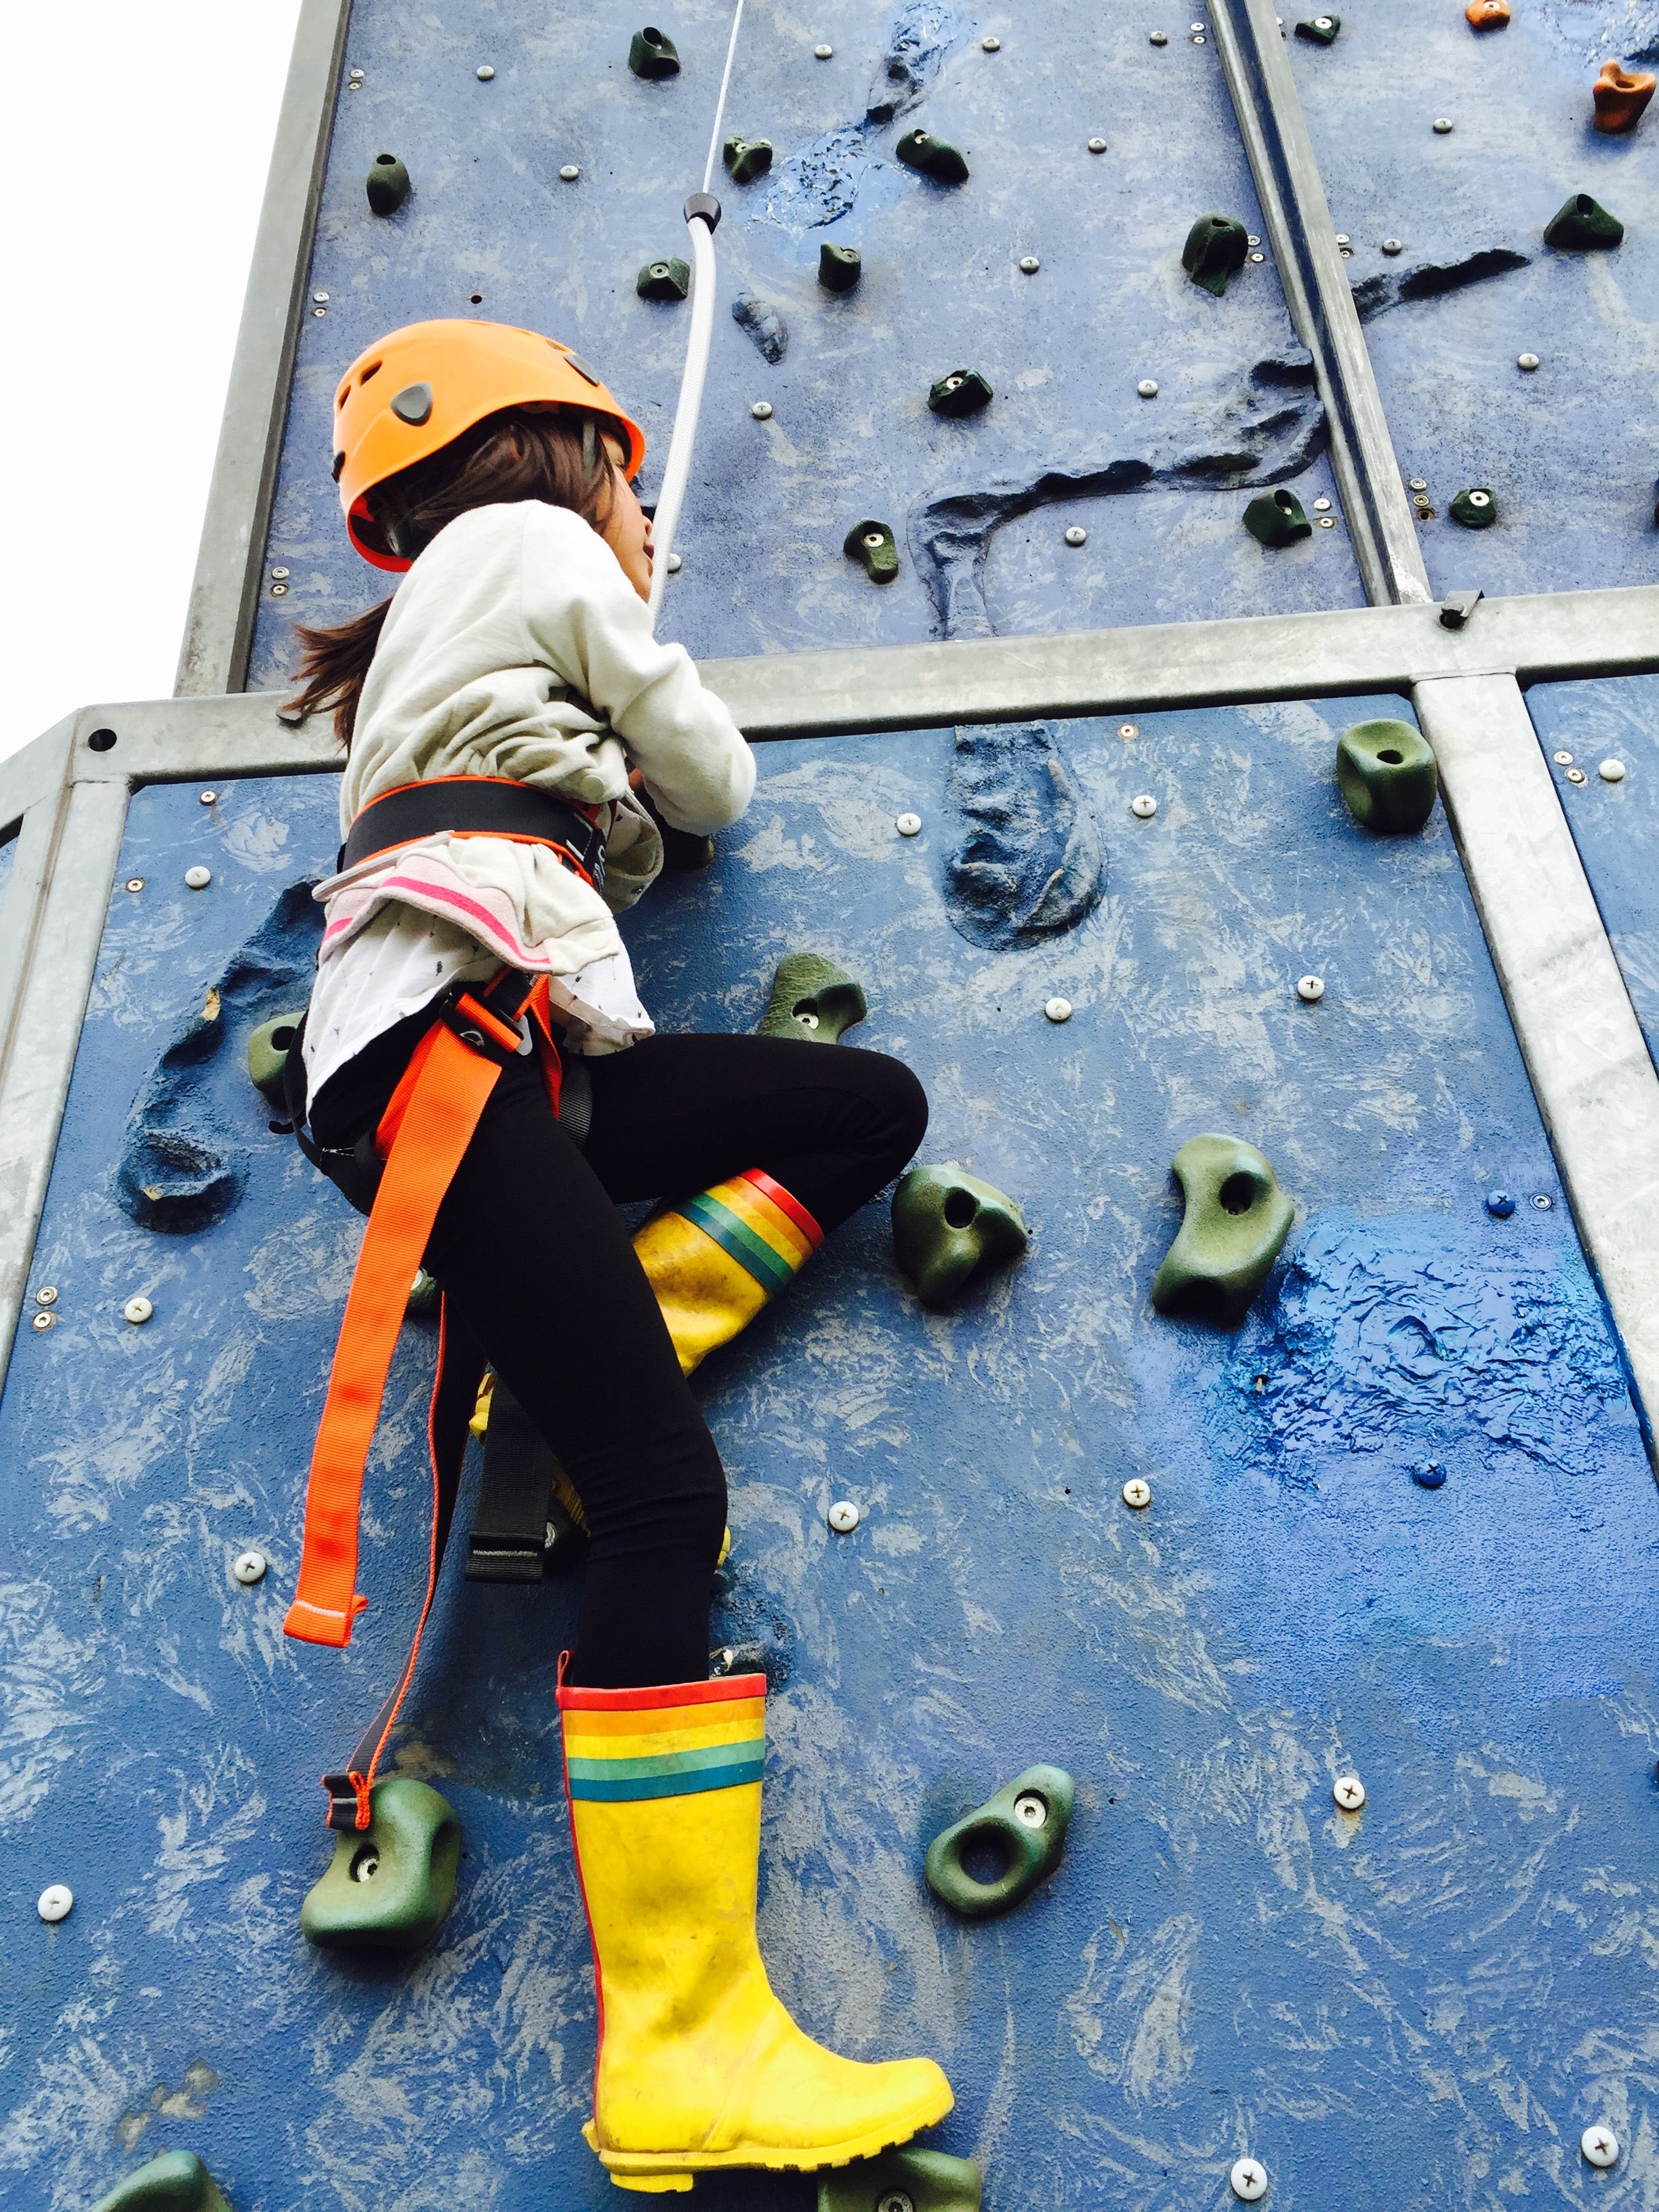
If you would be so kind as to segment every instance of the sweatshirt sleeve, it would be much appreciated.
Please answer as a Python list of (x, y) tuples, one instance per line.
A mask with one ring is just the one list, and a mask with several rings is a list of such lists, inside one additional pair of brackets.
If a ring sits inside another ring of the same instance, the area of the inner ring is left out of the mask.
[(536, 654), (564, 675), (622, 740), (665, 817), (675, 827), (705, 835), (739, 817), (748, 805), (756, 780), (753, 755), (722, 702), (703, 686), (684, 646), (654, 640), (648, 610), (629, 584), (609, 545), (580, 519), (557, 509), (526, 503), (521, 581), (521, 614)]

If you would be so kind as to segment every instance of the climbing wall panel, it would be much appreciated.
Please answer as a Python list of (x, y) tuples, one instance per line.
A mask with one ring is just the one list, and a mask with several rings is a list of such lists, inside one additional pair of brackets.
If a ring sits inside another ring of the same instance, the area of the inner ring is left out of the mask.
[[(872, 1012), (852, 1042), (902, 1054), (933, 1102), (924, 1160), (958, 1160), (1020, 1202), (1031, 1252), (929, 1315), (894, 1273), (884, 1207), (872, 1205), (698, 1384), (731, 1474), (735, 1546), (712, 1624), (720, 1650), (761, 1650), (774, 1678), (763, 1935), (780, 1989), (809, 2027), (856, 2054), (932, 2051), (959, 2093), (942, 2145), (984, 2160), (990, 2212), (1219, 2205), (1241, 2151), (1266, 2162), (1275, 2206), (1443, 2212), (1535, 2190), (1588, 2203), (1578, 2130), (1605, 2120), (1626, 2142), (1626, 2190), (1656, 2185), (1646, 2057), (1656, 2027), (1644, 1932), (1659, 1910), (1650, 1842), (1659, 1501), (1443, 816), (1413, 838), (1373, 840), (1349, 818), (1330, 772), (1337, 732), (1404, 702), (1374, 699), (767, 747), (756, 803), (707, 874), (665, 880), (627, 923), (646, 995), (667, 1027), (752, 1028), (783, 953), (816, 947), (861, 976)], [(580, 2142), (594, 2020), (559, 1791), (554, 1658), (574, 1626), (574, 1587), (444, 1586), (395, 1765), (441, 1786), (466, 1834), (457, 1908), (431, 1953), (414, 1961), (325, 1956), (299, 1936), (299, 1901), (329, 1856), (315, 1777), (349, 1741), (399, 1653), (424, 1543), (421, 1425), (431, 1335), (407, 1329), (370, 1478), (362, 1582), (372, 1604), (347, 1655), (284, 1643), (304, 1470), (358, 1223), (277, 1134), (240, 1065), (250, 1028), (292, 1004), (316, 931), (299, 885), (329, 864), (335, 787), (328, 777), (138, 793), (117, 885), (30, 1288), (56, 1288), (52, 1328), (22, 1333), (0, 1413), (6, 1848), (25, 1892), (66, 1881), (78, 1901), (58, 1927), (0, 1929), (14, 1988), (0, 2164), (20, 2202), (72, 2212), (163, 2146), (201, 2149), (239, 2212), (463, 2203), (596, 2210), (611, 2194)], [(1297, 1207), (1280, 1262), (1237, 1334), (1155, 1317), (1147, 1292), (1178, 1220), (1169, 1161), (1206, 1130), (1258, 1145)], [(1079, 1781), (1066, 1863), (1018, 1913), (971, 1926), (933, 1902), (920, 1875), (928, 1838), (1037, 1759)], [(807, 2212), (808, 2184), (761, 2179), (698, 2186), (708, 2206)], [(1357, 1816), (1331, 1799), (1346, 1771), (1370, 1793)], [(243, 1588), (231, 1562), (254, 1545), (270, 1570)]]
[(1539, 685), (1528, 693), (1528, 707), (1551, 768), (1569, 824), (1650, 1053), (1659, 1060), (1659, 823), (1654, 801), (1659, 762), (1659, 678), (1635, 678)]
[[(1423, 553), (1434, 588), (1528, 592), (1659, 580), (1653, 486), (1659, 434), (1649, 334), (1659, 313), (1659, 196), (1650, 158), (1651, 118), (1631, 134), (1607, 136), (1593, 129), (1591, 86), (1609, 58), (1646, 68), (1659, 48), (1659, 12), (1646, 0), (1518, 0), (1505, 27), (1477, 33), (1454, 0), (1399, 0), (1346, 11), (1333, 46), (1290, 38), (1298, 88), (1336, 228), (1351, 238), (1349, 270), (1402, 475), (1424, 485)], [(1546, 246), (1542, 234), (1571, 196), (1587, 194), (1624, 223), (1624, 241), (1612, 251)], [(1498, 521), (1480, 532), (1462, 528), (1449, 510), (1458, 493), (1475, 488), (1492, 493)]]
[[(1179, 256), (1194, 219), (1217, 211), (1263, 229), (1211, 39), (1170, 17), (1162, 47), (1139, 20), (1063, 0), (1036, 21), (937, 0), (825, 0), (811, 21), (775, 4), (749, 9), (726, 120), (776, 148), (771, 173), (745, 185), (715, 173), (723, 207), (714, 356), (665, 629), (702, 655), (1351, 605), (1364, 599), (1340, 518), (1298, 545), (1269, 554), (1239, 526), (1250, 493), (1289, 480), (1306, 503), (1333, 495), (1310, 362), (1295, 340), (1269, 257), (1245, 265), (1220, 300), (1188, 281)], [(618, 6), (505, 7), (357, 11), (328, 169), (249, 684), (275, 685), (292, 665), (289, 616), (333, 621), (368, 604), (382, 584), (345, 545), (329, 473), (331, 399), (342, 370), (385, 330), (425, 317), (476, 315), (549, 330), (589, 357), (647, 429), (647, 496), (659, 481), (685, 344), (689, 308), (635, 296), (641, 266), (687, 250), (681, 205), (701, 180), (731, 12), (723, 0), (692, 0), (665, 21), (684, 66), (666, 82), (642, 82), (626, 65), (635, 18)], [(894, 159), (900, 134), (923, 126), (964, 151), (971, 175), (956, 187), (930, 181)], [(898, 580), (878, 589), (842, 549), (850, 525), (871, 517), (893, 526), (902, 550)], [(997, 396), (971, 420), (941, 420), (926, 404), (933, 381), (964, 367), (982, 372)], [(414, 191), (391, 218), (370, 213), (363, 180), (377, 153), (404, 159)], [(822, 241), (861, 248), (859, 289), (836, 297), (817, 282)]]

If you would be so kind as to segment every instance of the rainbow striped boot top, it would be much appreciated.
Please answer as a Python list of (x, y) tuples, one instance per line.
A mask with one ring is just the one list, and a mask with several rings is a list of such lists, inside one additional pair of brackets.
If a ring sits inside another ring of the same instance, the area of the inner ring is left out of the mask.
[(785, 1287), (823, 1242), (823, 1232), (805, 1208), (766, 1172), (756, 1168), (652, 1216), (635, 1235), (633, 1244), (665, 1316), (683, 1371), (689, 1375), (709, 1352), (734, 1338), (777, 1292)]

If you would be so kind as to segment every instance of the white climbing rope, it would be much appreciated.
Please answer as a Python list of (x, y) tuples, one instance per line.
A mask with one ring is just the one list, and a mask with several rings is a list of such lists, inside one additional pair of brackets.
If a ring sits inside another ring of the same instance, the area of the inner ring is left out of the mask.
[[(653, 527), (654, 562), (649, 605), (653, 628), (659, 617), (689, 477), (712, 340), (716, 273), (712, 226), (700, 212), (687, 218), (693, 261), (690, 327), (680, 392)], [(737, 0), (702, 185), (703, 193), (709, 193), (720, 146), (724, 111), (744, 2)]]

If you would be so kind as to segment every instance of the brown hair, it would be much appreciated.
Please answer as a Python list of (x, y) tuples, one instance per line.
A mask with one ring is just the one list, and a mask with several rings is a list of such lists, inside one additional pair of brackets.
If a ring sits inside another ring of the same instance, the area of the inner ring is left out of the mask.
[[(537, 501), (572, 510), (599, 532), (609, 520), (615, 491), (613, 466), (600, 433), (610, 426), (575, 410), (506, 410), (486, 417), (441, 450), (374, 488), (366, 496), (371, 520), (356, 525), (362, 535), (386, 552), (413, 561), (449, 521), (479, 506)], [(294, 624), (301, 649), (296, 680), (300, 687), (287, 710), (304, 714), (332, 710), (337, 737), (349, 750), (363, 686), (392, 599), (388, 598), (348, 622), (328, 627)]]

